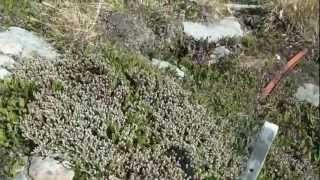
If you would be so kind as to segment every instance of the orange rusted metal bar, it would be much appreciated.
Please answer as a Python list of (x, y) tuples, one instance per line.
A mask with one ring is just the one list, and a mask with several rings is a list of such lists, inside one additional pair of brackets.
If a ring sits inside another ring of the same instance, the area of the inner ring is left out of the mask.
[(280, 81), (285, 74), (293, 70), (294, 67), (301, 61), (303, 56), (305, 56), (305, 55), (308, 51), (309, 50), (305, 49), (296, 54), (292, 59), (291, 58), (288, 62), (279, 73), (277, 73), (273, 79), (268, 83), (266, 87), (263, 88), (261, 94), (261, 98), (264, 98), (268, 96), (272, 91), (275, 87)]

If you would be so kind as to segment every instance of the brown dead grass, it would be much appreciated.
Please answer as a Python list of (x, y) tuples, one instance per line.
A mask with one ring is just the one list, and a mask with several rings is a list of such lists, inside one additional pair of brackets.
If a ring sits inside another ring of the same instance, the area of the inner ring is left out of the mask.
[(103, 0), (99, 0), (93, 1), (82, 2), (70, 0), (61, 1), (53, 0), (46, 0), (41, 3), (41, 13), (40, 17), (48, 21), (43, 21), (48, 28), (55, 34), (63, 36), (72, 36), (74, 40), (78, 40), (80, 38), (84, 40), (90, 40), (96, 37), (97, 33), (96, 28), (99, 15), (103, 8), (105, 8), (105, 4)]

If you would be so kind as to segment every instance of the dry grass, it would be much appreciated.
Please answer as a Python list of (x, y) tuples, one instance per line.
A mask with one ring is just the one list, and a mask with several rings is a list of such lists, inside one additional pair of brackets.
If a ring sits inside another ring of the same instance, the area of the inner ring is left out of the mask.
[(44, 0), (40, 6), (41, 10), (41, 14), (39, 15), (39, 19), (32, 19), (42, 24), (47, 28), (56, 36), (64, 37), (66, 36), (76, 41), (80, 39), (83, 40), (89, 41), (93, 39), (98, 35), (97, 26), (98, 19), (101, 12), (106, 6), (103, 0), (94, 0), (85, 2), (70, 0), (63, 1), (61, 0)]
[(275, 0), (270, 2), (270, 6), (273, 7), (273, 10), (280, 20), (281, 20), (288, 23), (289, 30), (296, 29), (302, 33), (304, 37), (308, 40), (310, 40), (315, 37), (319, 37), (319, 1), (317, 0), (303, 0), (305, 1), (297, 0)]

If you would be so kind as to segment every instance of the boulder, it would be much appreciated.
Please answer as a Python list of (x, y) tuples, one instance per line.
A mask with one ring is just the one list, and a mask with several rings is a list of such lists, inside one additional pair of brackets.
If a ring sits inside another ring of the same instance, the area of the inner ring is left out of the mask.
[(9, 29), (0, 33), (0, 79), (3, 79), (11, 74), (9, 69), (15, 64), (15, 61), (22, 61), (20, 60), (31, 58), (35, 56), (39, 56), (47, 60), (52, 60), (57, 59), (59, 55), (53, 47), (41, 38), (37, 36), (33, 33), (21, 28), (17, 27), (10, 27)]
[(155, 37), (151, 29), (149, 29), (145, 23), (138, 18), (129, 14), (122, 13), (118, 12), (111, 12), (106, 15), (104, 19), (105, 23), (105, 34), (107, 40), (115, 43), (121, 47), (130, 50), (139, 51), (144, 48), (148, 46), (148, 44), (153, 43)]
[(20, 58), (29, 58), (33, 56), (35, 54), (39, 56), (43, 57), (47, 59), (54, 59), (58, 57), (58, 54), (53, 47), (41, 38), (37, 36), (33, 33), (21, 28), (17, 27), (10, 27), (7, 31), (1, 32), (0, 33), (0, 53), (3, 54), (13, 56)]

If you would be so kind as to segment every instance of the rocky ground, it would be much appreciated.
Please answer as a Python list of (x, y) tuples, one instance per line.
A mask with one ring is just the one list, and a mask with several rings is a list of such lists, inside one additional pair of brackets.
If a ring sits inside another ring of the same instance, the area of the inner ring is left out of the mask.
[[(0, 6), (0, 179), (37, 180), (64, 179), (234, 179), (240, 176), (246, 167), (246, 162), (252, 150), (252, 145), (263, 123), (268, 121), (280, 126), (258, 179), (317, 179), (320, 171), (319, 67), (319, 30), (306, 23), (298, 27), (287, 12), (290, 6), (277, 6), (271, 3), (251, 1), (240, 2), (179, 0), (175, 1), (116, 1), (106, 0), (92, 3), (43, 1), (28, 1), (20, 4), (15, 0), (4, 0)], [(288, 73), (272, 93), (264, 100), (260, 99), (261, 89), (288, 60), (304, 48), (308, 48), (308, 53), (292, 72)], [(318, 17), (315, 13), (309, 17)], [(302, 17), (309, 18), (305, 13)]]

